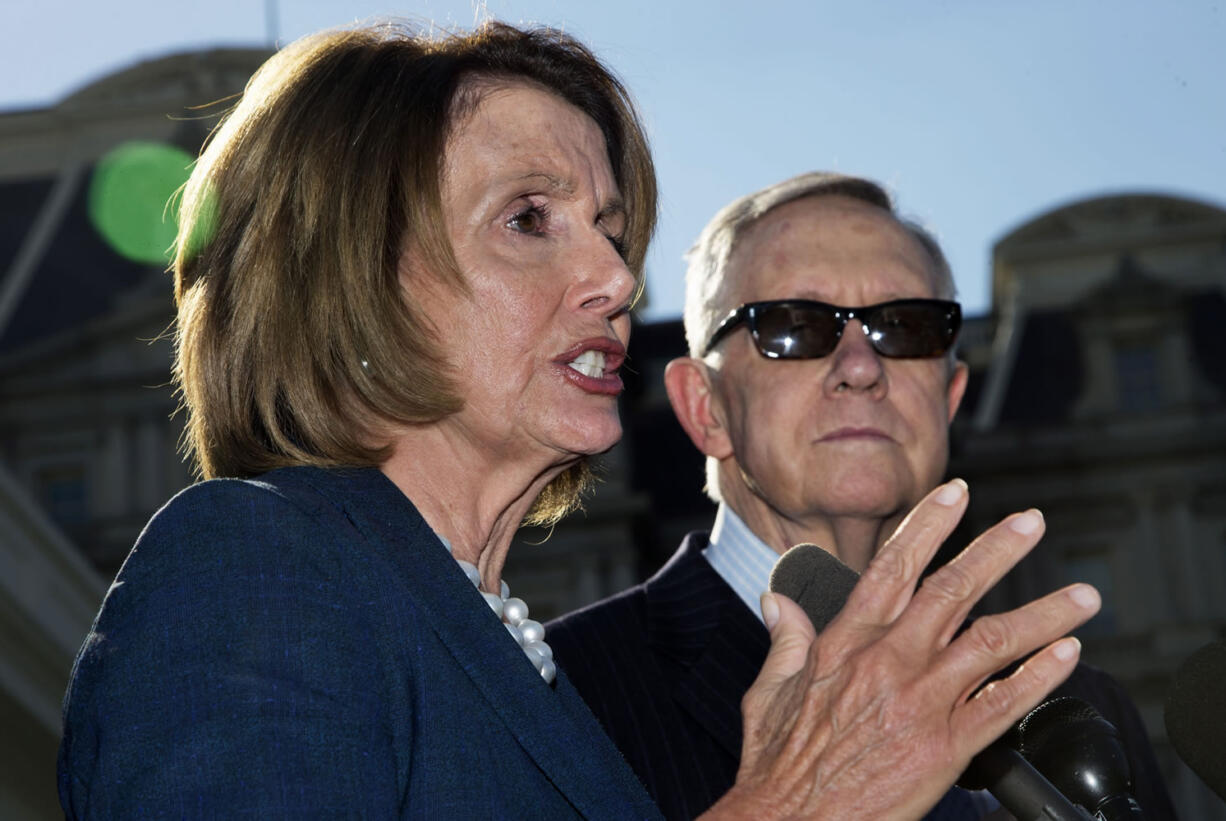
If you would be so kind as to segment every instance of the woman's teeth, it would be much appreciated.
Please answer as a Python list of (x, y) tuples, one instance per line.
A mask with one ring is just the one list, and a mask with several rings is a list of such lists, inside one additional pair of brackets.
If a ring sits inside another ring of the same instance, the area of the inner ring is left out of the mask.
[(597, 378), (603, 377), (605, 364), (605, 353), (594, 350), (587, 350), (567, 365), (588, 377)]

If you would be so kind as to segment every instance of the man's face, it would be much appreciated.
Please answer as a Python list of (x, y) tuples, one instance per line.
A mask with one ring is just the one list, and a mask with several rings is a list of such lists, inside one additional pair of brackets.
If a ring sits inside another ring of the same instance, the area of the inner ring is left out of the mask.
[[(871, 347), (858, 319), (848, 323), (834, 353), (815, 360), (768, 360), (755, 349), (748, 327), (739, 328), (717, 346), (712, 377), (713, 412), (722, 414), (733, 456), (720, 465), (720, 486), (723, 498), (737, 510), (764, 503), (774, 517), (799, 524), (818, 516), (885, 519), (905, 512), (941, 479), (947, 463), (948, 426), (965, 386), (965, 366), (952, 367), (946, 358), (900, 359), (882, 357)], [(931, 259), (917, 240), (880, 208), (838, 195), (802, 198), (773, 210), (739, 238), (726, 271), (734, 284), (729, 309), (746, 302), (804, 297), (845, 307), (867, 306), (895, 299), (936, 297)]]

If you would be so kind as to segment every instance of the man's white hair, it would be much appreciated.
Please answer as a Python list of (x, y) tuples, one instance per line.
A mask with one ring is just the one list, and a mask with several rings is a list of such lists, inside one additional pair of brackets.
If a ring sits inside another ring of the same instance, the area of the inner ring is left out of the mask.
[[(719, 323), (737, 306), (729, 304), (735, 283), (729, 273), (729, 261), (741, 235), (773, 210), (792, 201), (814, 196), (844, 196), (881, 208), (893, 218), (924, 247), (932, 261), (934, 296), (943, 299), (955, 299), (956, 290), (949, 264), (935, 237), (921, 225), (898, 215), (891, 197), (880, 185), (868, 179), (826, 172), (809, 172), (779, 182), (733, 201), (718, 212), (705, 227), (687, 254), (686, 288), (684, 327), (690, 356), (700, 358)], [(707, 493), (716, 502), (721, 501), (718, 485), (718, 460), (707, 457)]]
[(938, 243), (930, 232), (914, 221), (902, 218), (895, 210), (891, 197), (880, 185), (868, 179), (825, 172), (809, 172), (779, 182), (733, 201), (718, 212), (705, 227), (687, 254), (686, 289), (684, 320), (687, 343), (691, 357), (700, 357), (715, 328), (735, 306), (729, 303), (729, 293), (735, 284), (727, 274), (728, 263), (739, 237), (753, 225), (776, 208), (802, 198), (816, 196), (843, 196), (858, 200), (883, 209), (921, 243), (932, 259), (936, 298), (953, 299), (956, 292), (950, 266)]

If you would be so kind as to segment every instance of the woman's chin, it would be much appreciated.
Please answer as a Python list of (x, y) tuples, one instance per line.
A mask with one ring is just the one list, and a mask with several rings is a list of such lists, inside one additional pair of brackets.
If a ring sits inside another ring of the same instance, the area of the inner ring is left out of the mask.
[(560, 438), (563, 450), (581, 456), (593, 456), (604, 452), (615, 446), (622, 436), (622, 429), (617, 414), (613, 412), (611, 416), (603, 415), (599, 417), (578, 417), (573, 420), (567, 420), (569, 424), (566, 433)]

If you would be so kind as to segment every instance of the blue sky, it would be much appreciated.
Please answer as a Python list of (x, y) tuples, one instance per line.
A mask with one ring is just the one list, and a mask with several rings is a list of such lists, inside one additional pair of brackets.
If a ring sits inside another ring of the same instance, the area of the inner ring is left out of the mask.
[(321, 28), (387, 15), (468, 27), (478, 15), (560, 26), (584, 40), (622, 76), (640, 105), (653, 144), (663, 197), (660, 229), (648, 262), (649, 316), (662, 318), (680, 313), (683, 287), (681, 256), (713, 211), (736, 196), (804, 170), (827, 169), (873, 177), (894, 191), (903, 212), (933, 228), (947, 249), (968, 314), (990, 309), (990, 247), (1000, 236), (1047, 209), (1084, 197), (1127, 191), (1175, 193), (1226, 207), (1226, 0), (1194, 0), (1165, 4), (1135, 0), (1031, 0), (1026, 4), (964, 0), (703, 3), (692, 0), (624, 0), (618, 3), (506, 0), (401, 3), (360, 0), (280, 0), (270, 18), (267, 2), (170, 0), (6, 0), (0, 18), (0, 110), (48, 105), (83, 85), (134, 62), (190, 48), (267, 44), (271, 27), (280, 43)]

